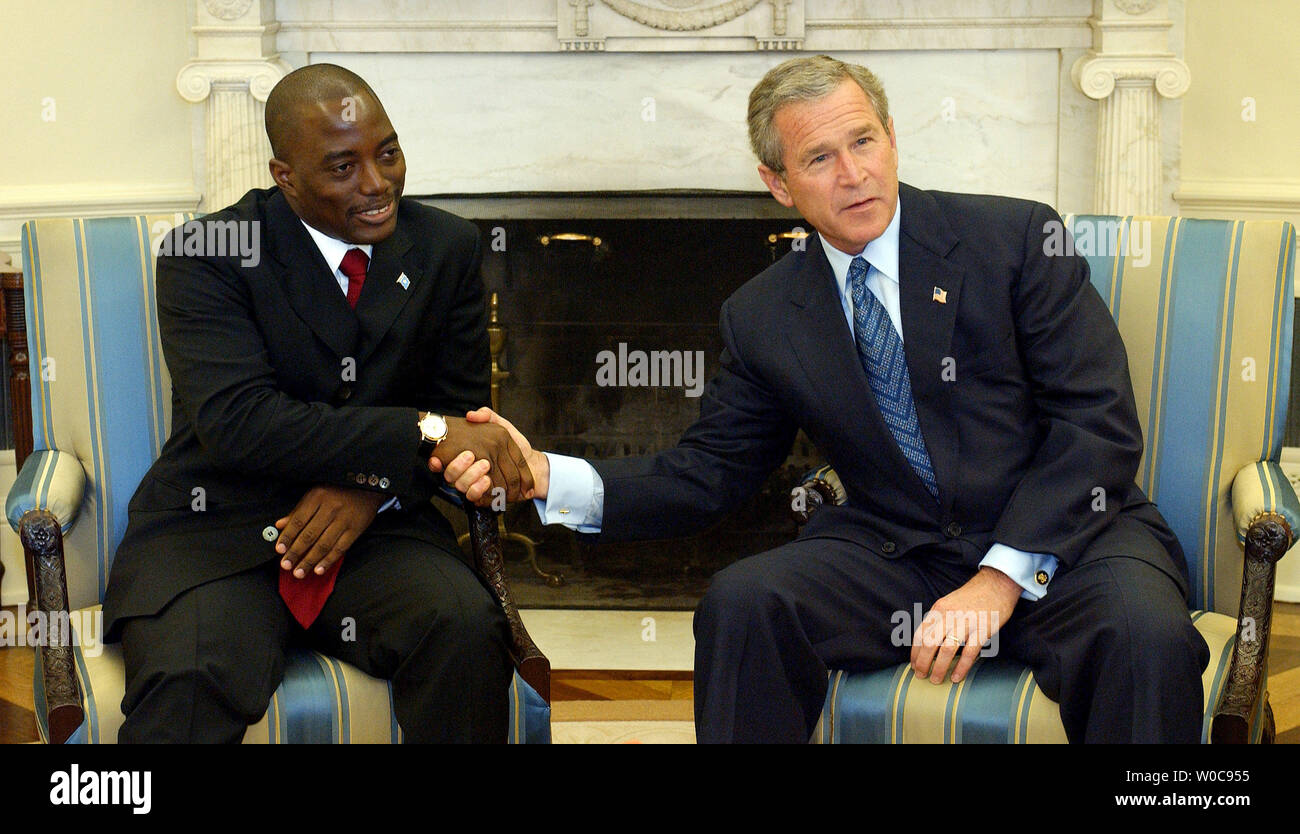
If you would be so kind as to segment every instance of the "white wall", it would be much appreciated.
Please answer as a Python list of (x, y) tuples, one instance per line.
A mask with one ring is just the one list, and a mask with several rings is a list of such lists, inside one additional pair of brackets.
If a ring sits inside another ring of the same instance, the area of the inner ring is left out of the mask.
[(0, 15), (0, 31), (4, 32), (5, 82), (0, 87), (0, 112), (5, 115), (0, 137), (0, 249), (14, 253), (14, 264), (20, 263), (17, 242), (21, 222), (34, 216), (71, 213), (127, 214), (145, 210), (178, 210), (182, 203), (196, 204), (192, 142), (195, 110), (175, 90), (176, 73), (190, 56), (189, 18), (192, 4), (178, 0), (116, 0), (112, 3), (77, 0), (4, 0)]

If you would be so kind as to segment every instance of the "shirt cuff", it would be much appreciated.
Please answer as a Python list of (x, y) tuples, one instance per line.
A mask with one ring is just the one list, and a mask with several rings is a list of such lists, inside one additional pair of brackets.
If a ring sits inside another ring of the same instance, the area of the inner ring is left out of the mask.
[(600, 533), (603, 516), (603, 482), (596, 470), (584, 459), (544, 452), (548, 460), (550, 469), (547, 499), (534, 499), (533, 503), (543, 524), (559, 524), (582, 533)]
[(1032, 601), (1038, 601), (1046, 595), (1047, 588), (1059, 564), (1059, 560), (1052, 555), (1021, 551), (999, 543), (994, 543), (980, 563), (981, 567), (988, 566), (1005, 573), (1024, 589), (1020, 598)]
[(377, 513), (381, 513), (387, 510), (395, 508), (401, 510), (400, 502), (396, 496), (392, 496), (389, 500), (384, 503), (377, 511)]

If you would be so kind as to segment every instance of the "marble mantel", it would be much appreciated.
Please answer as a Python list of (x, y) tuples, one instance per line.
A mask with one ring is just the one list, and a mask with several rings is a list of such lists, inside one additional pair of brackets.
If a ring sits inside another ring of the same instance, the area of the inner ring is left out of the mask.
[[(1130, 80), (1117, 84), (1125, 103), (1111, 107), (1094, 79), (1104, 70), (1129, 80), (1135, 62), (1176, 61), (1181, 48), (1183, 0), (492, 0), (195, 0), (197, 56), (177, 77), (181, 94), (207, 108), (205, 146), (196, 151), (206, 172), (205, 209), (228, 204), (255, 182), (264, 183), (265, 140), (256, 134), (266, 87), (291, 67), (322, 61), (348, 65), (374, 85), (402, 136), (409, 163), (407, 191), (412, 194), (482, 194), (503, 192), (705, 189), (760, 190), (743, 125), (747, 93), (767, 69), (794, 54), (825, 52), (870, 66), (887, 85), (899, 140), (902, 178), (921, 187), (1003, 193), (1043, 200), (1065, 211), (1086, 211), (1115, 202), (1174, 214), (1180, 117), (1176, 103), (1141, 89), (1134, 100)], [(1143, 120), (1102, 118), (1139, 107)], [(1071, 70), (1084, 66), (1083, 88)]]

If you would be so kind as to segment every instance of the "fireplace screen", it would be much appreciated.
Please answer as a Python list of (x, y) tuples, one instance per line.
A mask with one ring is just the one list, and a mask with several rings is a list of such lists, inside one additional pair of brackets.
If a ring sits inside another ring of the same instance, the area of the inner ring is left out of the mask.
[[(716, 321), (723, 300), (800, 241), (788, 237), (797, 219), (674, 219), (478, 220), (485, 246), (483, 272), (489, 295), (495, 295), (493, 340), (498, 350), (499, 408), (539, 449), (592, 459), (647, 454), (672, 446), (698, 414), (702, 387), (718, 368), (721, 344)], [(692, 609), (714, 573), (734, 561), (789, 541), (796, 532), (789, 513), (791, 487), (819, 461), (816, 452), (801, 434), (785, 464), (775, 470), (754, 496), (711, 528), (687, 539), (592, 545), (563, 527), (541, 525), (531, 503), (512, 507), (505, 515), (507, 564), (511, 587), (523, 607)]]

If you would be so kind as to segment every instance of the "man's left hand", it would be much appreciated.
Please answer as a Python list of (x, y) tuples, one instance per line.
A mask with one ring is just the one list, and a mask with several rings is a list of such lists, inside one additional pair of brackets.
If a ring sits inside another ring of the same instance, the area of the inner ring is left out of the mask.
[(910, 663), (917, 677), (928, 677), (932, 683), (941, 684), (960, 648), (960, 657), (951, 677), (953, 683), (960, 683), (971, 669), (982, 648), (1012, 615), (1023, 589), (1007, 575), (992, 567), (983, 567), (966, 584), (938, 600), (924, 617), (913, 638)]
[(390, 497), (383, 493), (344, 487), (320, 485), (308, 490), (289, 515), (276, 521), (275, 525), (281, 532), (276, 545), (276, 552), (282, 555), (281, 569), (292, 570), (295, 578), (303, 578), (311, 571), (321, 575), (348, 550), (350, 546), (372, 523), (380, 507)]

